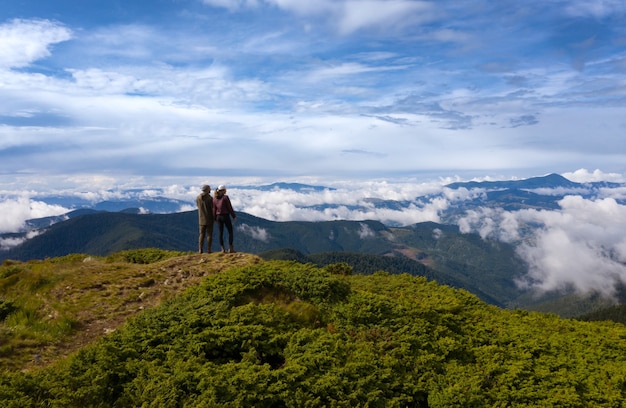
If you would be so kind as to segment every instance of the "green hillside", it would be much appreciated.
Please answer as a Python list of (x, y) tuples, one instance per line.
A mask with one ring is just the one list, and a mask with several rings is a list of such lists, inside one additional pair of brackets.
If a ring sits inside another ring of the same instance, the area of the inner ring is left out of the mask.
[(199, 282), (205, 276), (234, 266), (253, 264), (261, 259), (245, 253), (201, 255), (155, 249), (141, 249), (118, 252), (106, 257), (96, 257), (84, 254), (73, 254), (63, 257), (24, 262), (4, 261), (0, 268), (0, 370), (26, 370), (42, 365), (47, 365), (115, 329), (127, 319), (144, 309), (152, 307)]
[(462, 278), (458, 279), (454, 274), (448, 274), (437, 271), (411, 258), (400, 256), (386, 256), (345, 252), (327, 252), (305, 255), (293, 249), (282, 249), (265, 252), (258, 255), (267, 260), (291, 260), (303, 263), (312, 263), (320, 267), (340, 263), (344, 263), (350, 266), (358, 274), (368, 275), (382, 270), (394, 274), (406, 273), (415, 276), (421, 276), (438, 283), (469, 291), (488, 303), (503, 307), (507, 304), (498, 296), (483, 292), (480, 288), (481, 278), (473, 281)]
[[(179, 251), (197, 251), (198, 229), (197, 210), (178, 213), (164, 214), (141, 214), (102, 212), (78, 216), (51, 226), (40, 234), (9, 250), (0, 252), (0, 260), (7, 259), (25, 260), (64, 256), (73, 253), (84, 253), (97, 256), (105, 256), (118, 251), (151, 247)], [(235, 229), (235, 244), (237, 250), (249, 253), (258, 253), (278, 248), (291, 247), (306, 253), (334, 251), (350, 251), (381, 254), (393, 250), (394, 244), (389, 240), (387, 228), (377, 221), (277, 222), (267, 220), (244, 213), (238, 213)], [(216, 231), (212, 250), (219, 250)], [(370, 234), (363, 238), (363, 228)]]
[[(351, 274), (350, 268), (338, 263), (324, 268), (288, 261), (264, 261), (241, 254), (186, 255), (149, 259), (140, 252), (134, 256), (110, 259), (111, 264), (136, 276), (146, 273), (165, 273), (154, 280), (160, 283), (170, 271), (199, 278), (182, 292), (139, 312), (114, 330), (66, 358), (23, 371), (5, 371), (0, 374), (0, 406), (7, 407), (213, 407), (358, 407), (620, 407), (626, 402), (626, 328), (621, 324), (566, 320), (550, 314), (505, 310), (485, 304), (472, 294), (407, 274), (395, 275), (380, 271), (370, 275)], [(116, 283), (109, 274), (101, 284), (107, 291)], [(97, 271), (93, 270), (92, 291), (99, 293)], [(55, 285), (52, 277), (32, 293)], [(15, 310), (7, 312), (3, 324), (10, 320)], [(93, 301), (115, 297), (111, 293)]]
[[(288, 247), (306, 256), (328, 258), (312, 260), (320, 265), (334, 262), (326, 254), (351, 253), (351, 261), (337, 260), (350, 263), (361, 273), (373, 272), (378, 269), (407, 272), (429, 277), (441, 283), (469, 290), (487, 302), (500, 306), (506, 306), (523, 292), (514, 285), (514, 279), (526, 273), (525, 264), (516, 256), (511, 245), (491, 240), (482, 240), (478, 234), (462, 234), (456, 226), (426, 222), (404, 227), (388, 227), (377, 221), (276, 222), (240, 213), (235, 226), (235, 246), (237, 251), (255, 254), (279, 252)], [(8, 251), (0, 251), (0, 259), (26, 260), (59, 257), (74, 253), (82, 253), (94, 256), (105, 256), (118, 251), (151, 247), (167, 250), (188, 252), (197, 250), (197, 212), (190, 211), (185, 213), (147, 215), (106, 212), (82, 215), (54, 225), (41, 234)], [(218, 249), (217, 239), (214, 239), (214, 250)], [(357, 259), (357, 254), (364, 255), (363, 259)]]
[(613, 305), (606, 308), (595, 311), (578, 317), (579, 320), (588, 321), (611, 321), (618, 322), (622, 324), (626, 325), (626, 305), (622, 304), (617, 305)]

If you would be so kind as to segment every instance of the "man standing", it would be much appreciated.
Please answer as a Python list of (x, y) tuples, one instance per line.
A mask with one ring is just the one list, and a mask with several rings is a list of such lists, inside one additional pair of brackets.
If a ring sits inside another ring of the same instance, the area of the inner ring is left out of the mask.
[(206, 235), (208, 235), (208, 253), (212, 253), (213, 229), (214, 220), (213, 211), (213, 200), (211, 196), (211, 189), (209, 185), (203, 185), (201, 194), (197, 196), (196, 201), (198, 210), (199, 224), (199, 229), (198, 252), (203, 253), (204, 244)]
[(218, 224), (219, 234), (219, 240), (222, 252), (226, 252), (224, 245), (224, 239), (223, 235), (225, 226), (228, 232), (229, 252), (234, 253), (235, 252), (233, 244), (233, 227), (232, 222), (236, 221), (236, 215), (233, 209), (229, 198), (226, 194), (226, 188), (224, 185), (220, 185), (216, 191), (213, 201), (213, 216)]

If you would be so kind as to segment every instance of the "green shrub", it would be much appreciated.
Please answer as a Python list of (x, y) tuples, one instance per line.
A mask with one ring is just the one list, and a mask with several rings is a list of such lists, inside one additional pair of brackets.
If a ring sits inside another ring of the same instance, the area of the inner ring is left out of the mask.
[(17, 309), (15, 305), (11, 302), (6, 300), (1, 300), (0, 298), (0, 321), (4, 321), (8, 315), (12, 313)]
[(85, 259), (89, 258), (93, 258), (93, 256), (87, 254), (73, 253), (74, 254), (70, 254), (63, 256), (53, 258), (46, 260), (52, 263), (77, 263), (84, 262)]
[(486, 305), (473, 295), (405, 274), (337, 275), (311, 265), (273, 261), (210, 275), (198, 286), (156, 308), (145, 310), (119, 329), (54, 366), (29, 373), (0, 373), (0, 406), (15, 407), (57, 406), (112, 407), (116, 406), (333, 407), (579, 407), (621, 407), (626, 399), (626, 328), (619, 324), (578, 322), (540, 313), (509, 311)]
[(185, 254), (185, 252), (175, 251), (170, 251), (154, 248), (147, 248), (143, 249), (138, 249), (122, 251), (111, 255), (106, 258), (108, 262), (120, 261), (138, 264), (150, 264), (174, 257), (180, 256)]
[(352, 275), (353, 271), (353, 269), (350, 265), (345, 262), (338, 262), (340, 263), (336, 263), (325, 266), (324, 269), (328, 272), (332, 274), (341, 275)]
[(6, 260), (5, 263), (0, 268), (0, 279), (3, 279), (12, 276), (21, 272), (22, 272), (23, 268), (21, 264), (16, 264), (6, 263)]

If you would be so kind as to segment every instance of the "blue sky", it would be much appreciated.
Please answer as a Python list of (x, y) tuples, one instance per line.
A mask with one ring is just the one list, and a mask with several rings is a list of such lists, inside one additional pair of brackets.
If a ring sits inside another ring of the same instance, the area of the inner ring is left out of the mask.
[(622, 0), (438, 1), (389, 0), (241, 0), (69, 1), (27, 0), (4, 3), (0, 15), (0, 187), (6, 191), (27, 185), (35, 189), (71, 185), (160, 184), (188, 181), (194, 185), (203, 180), (256, 180), (393, 179), (423, 175), (507, 175), (530, 176), (588, 169), (624, 175), (626, 159), (626, 4)]

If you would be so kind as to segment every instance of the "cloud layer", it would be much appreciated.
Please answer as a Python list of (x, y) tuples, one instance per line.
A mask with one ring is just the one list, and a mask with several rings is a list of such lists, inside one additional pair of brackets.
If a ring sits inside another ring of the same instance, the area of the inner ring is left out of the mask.
[(463, 232), (477, 232), (484, 238), (496, 239), (517, 245), (517, 253), (529, 266), (528, 274), (518, 281), (520, 287), (537, 289), (541, 292), (573, 290), (581, 294), (599, 293), (611, 297), (616, 294), (616, 283), (626, 283), (626, 237), (624, 233), (626, 226), (626, 206), (618, 203), (614, 198), (585, 199), (580, 196), (571, 195), (559, 201), (560, 209), (552, 211), (546, 210), (530, 210), (506, 211), (502, 209), (484, 208), (471, 212), (458, 221)]
[(520, 221), (540, 223), (544, 226), (536, 233), (533, 242), (522, 244), (518, 251), (531, 267), (524, 284), (544, 290), (567, 289), (571, 287), (578, 291), (585, 293), (596, 291), (606, 295), (614, 295), (616, 282), (626, 282), (626, 237), (623, 233), (626, 227), (626, 206), (617, 204), (615, 199), (587, 200), (574, 196), (564, 197), (560, 203), (562, 210), (558, 212), (532, 212), (520, 214)]
[[(463, 233), (475, 232), (485, 239), (494, 239), (511, 243), (517, 247), (517, 253), (529, 266), (528, 274), (518, 281), (520, 286), (545, 292), (556, 290), (573, 290), (583, 293), (599, 292), (608, 296), (615, 295), (615, 282), (626, 282), (626, 206), (625, 175), (581, 169), (571, 173), (582, 183), (611, 181), (618, 184), (603, 188), (594, 188), (592, 197), (585, 186), (565, 191), (561, 188), (535, 191), (545, 195), (565, 196), (558, 202), (559, 208), (552, 210), (527, 209), (508, 211), (501, 208), (483, 207), (474, 208), (453, 219)], [(377, 220), (389, 225), (409, 225), (425, 221), (442, 222), (443, 216), (466, 202), (485, 197), (486, 189), (449, 189), (444, 186), (457, 179), (442, 179), (431, 182), (391, 182), (387, 181), (349, 182), (335, 182), (326, 188), (288, 189), (277, 187), (270, 189), (249, 185), (229, 184), (229, 194), (236, 210), (274, 221)], [(25, 220), (63, 214), (71, 208), (44, 202), (51, 196), (68, 196), (76, 202), (91, 205), (104, 200), (117, 201), (165, 197), (182, 201), (179, 211), (194, 211), (194, 198), (199, 192), (199, 186), (205, 183), (199, 181), (196, 187), (173, 184), (166, 188), (135, 188), (123, 190), (104, 190), (87, 193), (51, 192), (22, 192), (0, 202), (0, 233), (15, 232), (25, 229)], [(270, 238), (265, 230), (237, 224), (238, 232), (267, 243)], [(0, 244), (3, 249), (22, 243), (23, 238), (7, 237)], [(359, 236), (365, 240), (374, 233), (363, 223)]]
[(626, 154), (624, 107), (626, 90), (622, 77), (626, 67), (624, 5), (620, 1), (474, 2), (395, 0), (327, 0), (312, 2), (281, 0), (191, 0), (183, 2), (161, 2), (150, 7), (127, 4), (123, 8), (85, 9), (60, 5), (52, 12), (46, 4), (7, 5), (0, 14), (0, 82), (3, 92), (0, 106), (0, 186), (19, 176), (30, 182), (38, 176), (107, 174), (119, 180), (137, 176), (196, 176), (220, 172), (237, 176), (385, 178), (425, 172), (518, 172), (519, 176), (585, 167), (620, 173)]

